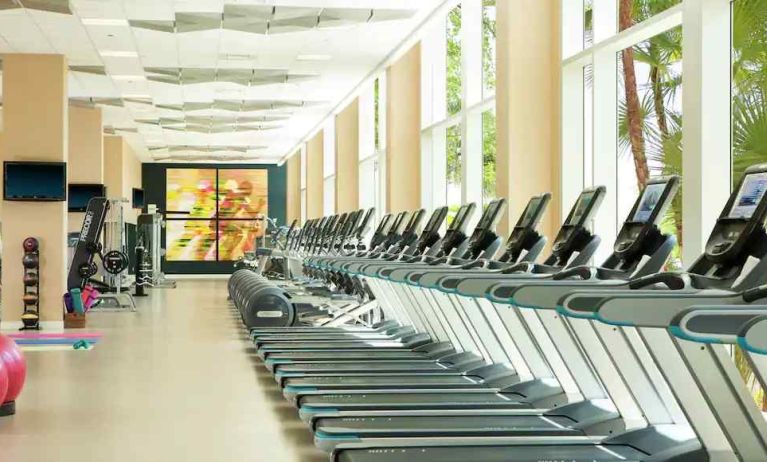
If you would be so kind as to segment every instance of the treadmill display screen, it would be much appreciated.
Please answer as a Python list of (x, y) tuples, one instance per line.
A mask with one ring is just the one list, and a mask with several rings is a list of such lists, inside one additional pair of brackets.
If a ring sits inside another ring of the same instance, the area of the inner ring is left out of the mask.
[(488, 229), (497, 213), (500, 202), (494, 201), (489, 203), (484, 212), (477, 226), (479, 228)]
[(468, 206), (462, 206), (458, 211), (456, 215), (450, 224), (449, 229), (452, 230), (459, 229), (462, 225), (466, 218), (469, 208)]
[(520, 225), (522, 227), (528, 227), (532, 225), (536, 217), (541, 202), (541, 198), (533, 198), (528, 204), (521, 222)]
[(581, 194), (574, 208), (574, 211), (572, 215), (570, 220), (568, 220), (567, 225), (574, 225), (581, 224), (585, 214), (586, 214), (590, 207), (592, 202), (596, 195), (597, 192), (591, 191), (589, 192), (585, 192)]
[(767, 172), (761, 172), (747, 175), (744, 180), (729, 214), (729, 218), (743, 219), (747, 219), (751, 218), (762, 198), (767, 190)]
[(636, 211), (632, 219), (633, 222), (638, 223), (646, 223), (651, 217), (661, 198), (666, 187), (666, 183), (655, 183), (647, 186), (643, 191), (639, 206)]
[(438, 230), (440, 226), (440, 219), (445, 211), (444, 207), (435, 210), (432, 214), (424, 229), (424, 232), (432, 233)]

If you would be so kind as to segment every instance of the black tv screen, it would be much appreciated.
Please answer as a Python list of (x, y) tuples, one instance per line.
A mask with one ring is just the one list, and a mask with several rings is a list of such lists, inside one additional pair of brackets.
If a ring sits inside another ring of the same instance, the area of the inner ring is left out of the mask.
[(86, 212), (88, 203), (92, 198), (99, 197), (106, 197), (106, 187), (102, 184), (69, 184), (68, 191), (68, 212)]
[(132, 207), (136, 209), (142, 209), (144, 206), (144, 189), (132, 188)]
[(4, 166), (4, 199), (8, 201), (63, 201), (67, 199), (66, 163), (60, 162), (23, 162), (5, 161)]

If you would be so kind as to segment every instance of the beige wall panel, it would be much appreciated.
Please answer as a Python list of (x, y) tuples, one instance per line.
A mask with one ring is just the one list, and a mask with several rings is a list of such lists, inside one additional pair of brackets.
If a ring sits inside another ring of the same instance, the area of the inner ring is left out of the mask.
[(129, 202), (125, 206), (125, 219), (126, 223), (136, 224), (138, 216), (143, 210), (132, 208), (132, 188), (142, 189), (142, 177), (141, 162), (132, 147), (125, 141), (122, 160), (122, 171), (123, 197), (127, 198)]
[(395, 212), (420, 208), (421, 196), (420, 182), (421, 170), (420, 130), (421, 126), (421, 75), (421, 53), (420, 44), (417, 44), (387, 70), (386, 134), (387, 148), (386, 165), (387, 187), (387, 208), (389, 212)]
[(321, 129), (314, 137), (307, 142), (306, 150), (307, 150), (306, 182), (307, 190), (307, 219), (318, 218), (323, 216), (323, 199), (324, 185), (323, 170), (324, 134)]
[[(69, 158), (68, 169), (69, 183), (104, 183), (104, 160), (102, 112), (100, 108), (86, 108), (74, 106), (69, 106)], [(72, 232), (81, 230), (84, 213), (73, 212), (68, 214), (68, 230)]]
[[(58, 55), (37, 55), (9, 54), (3, 56), (3, 107), (4, 141), (3, 160), (67, 162), (68, 154), (68, 112), (67, 65), (65, 57)], [(62, 297), (66, 289), (67, 257), (66, 239), (67, 223), (66, 202), (35, 203), (31, 202), (4, 202), (1, 233), (3, 241), (2, 252), (2, 319), (4, 328), (12, 328), (19, 323), (24, 307), (22, 300), (23, 293), (22, 240), (30, 235), (39, 238), (41, 245), (40, 274), (41, 287), (40, 300), (41, 322), (62, 326)]]
[(287, 172), (287, 196), (286, 200), (287, 204), (287, 218), (288, 224), (295, 220), (300, 220), (301, 216), (300, 173), (301, 168), (300, 167), (301, 157), (299, 153), (297, 153), (290, 157), (286, 164)]
[(124, 198), (129, 201), (123, 204), (125, 222), (135, 224), (141, 210), (132, 208), (132, 188), (142, 188), (141, 163), (131, 146), (120, 136), (104, 136), (104, 180), (107, 187), (107, 192), (110, 199)]
[(359, 99), (355, 98), (345, 109), (336, 116), (335, 126), (336, 144), (336, 213), (350, 212), (359, 209), (359, 187), (373, 188), (373, 184), (359, 185)]
[(501, 227), (503, 235), (508, 234), (510, 217), (517, 217), (533, 194), (552, 192), (552, 202), (540, 228), (551, 242), (559, 225), (561, 203), (559, 189), (560, 167), (560, 115), (561, 59), (559, 18), (560, 10), (558, 0), (518, 0), (514, 2), (497, 2), (497, 87), (496, 91), (497, 133), (497, 195), (509, 198), (509, 211)]

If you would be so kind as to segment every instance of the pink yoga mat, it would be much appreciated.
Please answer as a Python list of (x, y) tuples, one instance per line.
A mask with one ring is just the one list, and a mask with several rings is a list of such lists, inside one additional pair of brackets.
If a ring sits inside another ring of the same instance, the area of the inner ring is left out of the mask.
[(7, 336), (13, 339), (47, 339), (56, 338), (79, 339), (100, 338), (104, 335), (96, 332), (92, 333), (64, 332), (60, 333), (43, 333), (23, 332), (21, 333), (16, 333), (8, 334)]

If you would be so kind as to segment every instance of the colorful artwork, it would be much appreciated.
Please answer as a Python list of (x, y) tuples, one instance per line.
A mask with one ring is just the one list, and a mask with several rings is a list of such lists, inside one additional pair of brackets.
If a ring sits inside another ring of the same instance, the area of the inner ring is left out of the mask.
[(256, 241), (265, 234), (268, 205), (268, 171), (264, 169), (184, 169), (167, 169), (166, 194), (167, 223), (166, 228), (167, 261), (230, 261), (240, 259), (245, 252), (254, 250), (257, 245)]
[(167, 218), (211, 218), (215, 216), (216, 210), (216, 169), (168, 169), (166, 183), (166, 208), (168, 213)]
[(261, 220), (222, 220), (218, 222), (219, 226), (218, 231), (218, 258), (222, 261), (232, 261), (243, 257), (244, 253), (250, 251), (254, 251), (257, 245), (257, 239), (260, 239), (263, 235)]
[(266, 170), (222, 169), (219, 171), (218, 188), (218, 209), (220, 218), (256, 218), (267, 215), (268, 193), (268, 175)]
[(217, 224), (215, 219), (209, 220), (168, 220), (165, 225), (167, 246), (166, 261), (216, 261), (216, 250)]

